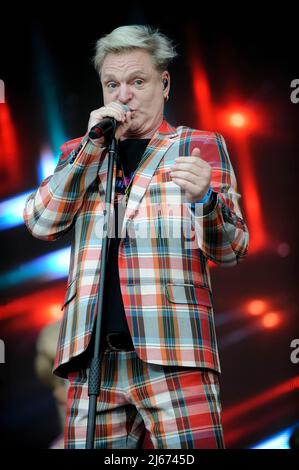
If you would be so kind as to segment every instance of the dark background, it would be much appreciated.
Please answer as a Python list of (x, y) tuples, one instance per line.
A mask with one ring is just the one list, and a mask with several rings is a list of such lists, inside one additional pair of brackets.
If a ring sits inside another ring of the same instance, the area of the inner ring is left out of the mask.
[[(267, 243), (250, 253), (242, 264), (232, 269), (212, 268), (217, 333), (222, 367), (221, 386), (225, 433), (228, 447), (247, 448), (299, 422), (298, 387), (298, 366), (290, 361), (290, 341), (299, 337), (298, 318), (297, 222), (298, 214), (297, 180), (298, 126), (299, 104), (290, 103), (291, 81), (298, 77), (297, 42), (298, 16), (293, 9), (270, 7), (264, 12), (259, 5), (240, 4), (229, 9), (212, 4), (210, 8), (167, 5), (162, 3), (151, 7), (131, 4), (124, 6), (93, 4), (77, 5), (67, 11), (52, 3), (41, 9), (13, 5), (5, 10), (2, 16), (0, 78), (5, 82), (7, 102), (12, 115), (19, 147), (19, 182), (1, 192), (1, 201), (38, 186), (36, 168), (42, 144), (50, 140), (40, 82), (42, 73), (49, 74), (67, 140), (84, 135), (90, 112), (101, 105), (100, 83), (91, 63), (95, 41), (118, 26), (128, 24), (152, 24), (174, 40), (179, 56), (170, 68), (172, 88), (165, 115), (173, 125), (200, 126), (194, 95), (191, 63), (195, 52), (205, 68), (215, 109), (228, 105), (233, 100), (255, 109), (261, 122), (258, 132), (250, 134), (248, 142), (267, 236)], [(0, 364), (2, 401), (0, 445), (27, 448), (47, 447), (59, 432), (58, 420), (51, 392), (39, 382), (34, 373), (35, 342), (41, 327), (52, 319), (44, 317), (35, 322), (27, 310), (24, 316), (0, 317), (0, 336), (6, 345), (6, 364)], [(69, 245), (69, 236), (53, 244), (33, 239), (23, 226), (1, 232), (1, 273), (45, 253)], [(2, 291), (2, 305), (6, 307), (23, 296), (54, 289), (57, 297), (62, 300), (65, 281), (42, 284), (24, 284), (13, 290)], [(266, 299), (272, 310), (279, 313), (280, 323), (274, 328), (259, 327), (260, 318), (248, 315), (246, 304), (253, 299)], [(237, 176), (241, 170), (242, 155), (238, 154), (238, 137), (219, 124), (216, 130), (224, 135)], [(250, 197), (244, 178), (239, 184), (243, 202)], [(277, 249), (281, 243), (287, 244), (287, 255), (279, 256)], [(245, 220), (249, 216), (250, 206), (242, 207)], [(251, 235), (256, 229), (254, 222), (249, 227)], [(2, 167), (1, 181), (7, 177)], [(42, 69), (43, 58), (48, 69)]]

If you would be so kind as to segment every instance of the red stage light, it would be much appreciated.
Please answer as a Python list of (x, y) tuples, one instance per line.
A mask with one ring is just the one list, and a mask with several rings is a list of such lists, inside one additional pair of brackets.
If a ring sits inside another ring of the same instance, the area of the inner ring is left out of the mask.
[(19, 159), (20, 155), (18, 149), (17, 138), (15, 126), (9, 107), (7, 103), (0, 104), (0, 151), (1, 155), (0, 164), (0, 171), (3, 177), (1, 181), (0, 194), (3, 195), (19, 188), (22, 182), (22, 176), (20, 160)]
[(244, 127), (247, 123), (247, 121), (245, 115), (241, 113), (236, 112), (231, 115), (230, 118), (231, 125), (238, 128)]
[(62, 316), (61, 305), (62, 304), (50, 304), (45, 307), (44, 312), (45, 318), (53, 318), (53, 320), (60, 320)]
[(267, 308), (267, 302), (266, 302), (263, 300), (260, 299), (256, 299), (251, 301), (247, 304), (247, 309), (249, 314), (255, 316), (261, 315), (261, 314), (265, 313), (265, 312)]
[(224, 132), (225, 134), (231, 132), (237, 133), (243, 135), (249, 134), (253, 132), (257, 133), (260, 127), (259, 121), (256, 115), (253, 110), (241, 104), (232, 103), (229, 107), (220, 109), (216, 112), (217, 120), (217, 125), (219, 128), (220, 132)]
[(191, 65), (192, 77), (192, 81), (194, 97), (194, 102), (195, 108), (197, 115), (197, 127), (206, 130), (212, 131), (215, 127), (214, 122), (214, 109), (211, 94), (210, 85), (206, 71), (205, 67), (200, 61), (195, 52), (192, 53), (192, 58), (190, 61)]
[(275, 312), (268, 312), (262, 319), (262, 323), (265, 328), (274, 328), (278, 326), (281, 322), (281, 316), (279, 313)]
[(250, 397), (242, 402), (225, 409), (223, 413), (223, 420), (226, 425), (233, 421), (233, 424), (240, 422), (240, 416), (244, 415), (247, 413), (251, 413), (253, 409), (261, 408), (273, 401), (279, 399), (285, 395), (295, 392), (299, 389), (299, 375), (291, 378), (286, 381), (268, 389), (259, 394), (255, 396)]
[(62, 318), (63, 313), (61, 309), (65, 294), (65, 282), (63, 281), (51, 287), (47, 286), (35, 292), (13, 300), (2, 306), (0, 306), (0, 316), (1, 320), (7, 320), (7, 324), (10, 332), (24, 332), (41, 328), (47, 324)]

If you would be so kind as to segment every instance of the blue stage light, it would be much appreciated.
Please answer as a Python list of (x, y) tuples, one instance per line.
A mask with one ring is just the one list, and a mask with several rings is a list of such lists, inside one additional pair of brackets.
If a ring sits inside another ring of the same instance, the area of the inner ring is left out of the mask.
[(27, 198), (34, 190), (27, 192), (16, 196), (1, 202), (0, 205), (0, 231), (2, 230), (9, 229), (24, 223), (23, 217), (23, 213), (25, 205), (25, 202)]
[(295, 427), (296, 426), (292, 426), (292, 427), (287, 428), (280, 432), (270, 437), (251, 447), (249, 448), (254, 449), (290, 449), (289, 440), (292, 433)]
[(67, 276), (69, 268), (70, 254), (70, 247), (65, 248), (40, 257), (34, 260), (22, 264), (16, 268), (11, 269), (11, 270), (0, 275), (0, 290), (5, 290), (29, 281), (34, 282), (42, 283), (63, 278)]

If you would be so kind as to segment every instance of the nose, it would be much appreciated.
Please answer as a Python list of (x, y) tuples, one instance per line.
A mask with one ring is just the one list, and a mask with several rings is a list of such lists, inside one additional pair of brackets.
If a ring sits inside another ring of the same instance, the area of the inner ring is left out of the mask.
[(127, 84), (121, 84), (119, 88), (118, 100), (123, 104), (127, 104), (132, 98), (132, 93), (130, 89)]

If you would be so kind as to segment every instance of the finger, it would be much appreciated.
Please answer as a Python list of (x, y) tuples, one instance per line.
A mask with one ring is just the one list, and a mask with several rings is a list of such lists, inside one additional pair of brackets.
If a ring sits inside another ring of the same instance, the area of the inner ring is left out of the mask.
[(190, 182), (198, 187), (203, 179), (197, 175), (193, 175), (195, 174), (188, 172), (178, 171), (174, 173), (176, 174), (171, 175), (172, 180), (177, 178), (180, 179)]
[(99, 109), (103, 114), (104, 117), (108, 116), (107, 112), (112, 113), (110, 112), (114, 113), (113, 117), (119, 121), (122, 121), (124, 117), (125, 113), (122, 107), (118, 104), (114, 102), (112, 102), (105, 104), (106, 105)]
[(132, 118), (132, 113), (131, 111), (127, 111), (125, 115), (126, 122), (129, 123), (131, 122)]
[(194, 156), (199, 157), (200, 155), (200, 149), (197, 147), (195, 147), (192, 152), (191, 155), (192, 156)]
[(121, 126), (119, 126), (124, 128), (127, 129), (130, 127), (131, 121), (131, 112), (127, 112), (125, 117), (123, 121), (121, 122)]
[(188, 163), (190, 162), (184, 163), (178, 163), (178, 162), (174, 165), (170, 167), (170, 171), (178, 171), (176, 170), (184, 171), (189, 171), (199, 175), (202, 173), (203, 169), (203, 167), (198, 165), (194, 163)]
[(184, 190), (189, 192), (192, 194), (197, 194), (198, 192), (198, 185), (191, 183), (191, 182), (184, 179), (178, 178), (174, 178), (172, 181), (179, 186)]
[(187, 170), (176, 169), (170, 172), (171, 179), (172, 178), (181, 178), (193, 180), (197, 181), (201, 181), (202, 178), (206, 176), (204, 175), (202, 175), (199, 170), (199, 172)]
[(207, 165), (207, 162), (199, 157), (191, 156), (188, 156), (184, 157), (177, 157), (175, 160), (176, 163), (193, 163), (198, 164), (201, 166), (203, 164)]
[(131, 117), (131, 111), (128, 111), (126, 114), (125, 121), (121, 122), (121, 123), (117, 128), (115, 136), (117, 140), (127, 132), (131, 125), (132, 120)]
[(170, 172), (170, 176), (174, 176), (174, 177), (178, 176), (179, 177), (184, 175), (187, 176), (188, 174), (193, 176), (193, 177), (198, 179), (202, 176), (203, 170), (197, 167), (191, 167), (191, 168), (187, 166), (185, 167), (181, 165), (177, 167), (174, 167)]
[(125, 109), (124, 105), (121, 104), (117, 102), (112, 101), (108, 103), (107, 102), (106, 106), (110, 106), (123, 112), (126, 112)]
[(120, 112), (123, 117), (124, 119), (126, 115), (126, 113), (129, 112), (125, 110), (123, 105), (120, 104), (115, 102), (111, 102), (110, 104), (109, 102), (109, 106), (110, 106), (117, 111)]
[(113, 113), (113, 116), (117, 121), (122, 122), (125, 120), (125, 116), (124, 112), (119, 109), (115, 108), (111, 106), (112, 107), (107, 107), (108, 110), (109, 108), (109, 112)]
[(108, 107), (102, 107), (97, 111), (93, 112), (91, 116), (94, 119), (96, 119), (100, 120), (106, 117), (111, 117), (116, 119), (117, 120), (121, 120), (121, 113), (118, 112), (118, 111)]

